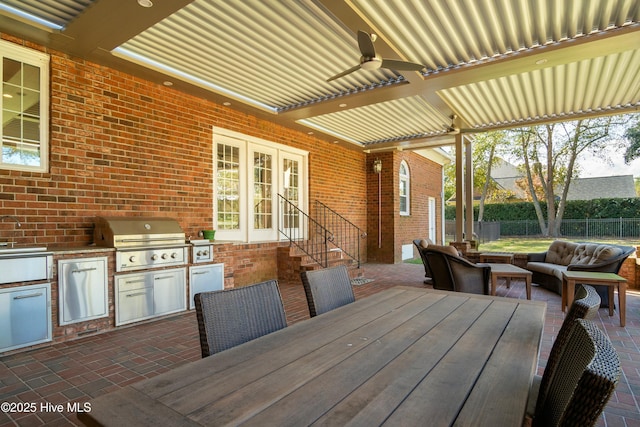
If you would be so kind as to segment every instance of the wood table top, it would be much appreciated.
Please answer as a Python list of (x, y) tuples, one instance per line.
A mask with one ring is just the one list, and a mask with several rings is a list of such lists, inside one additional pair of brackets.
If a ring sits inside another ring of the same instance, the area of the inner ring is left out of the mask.
[(497, 263), (487, 263), (491, 268), (491, 272), (494, 273), (500, 274), (500, 273), (504, 274), (508, 273), (523, 274), (532, 274), (531, 271), (527, 270), (511, 264)]
[(90, 412), (77, 414), (86, 425), (154, 425), (275, 425), (279, 426), (324, 425), (427, 425), (520, 426), (525, 412), (529, 388), (536, 368), (546, 306), (541, 302), (404, 287), (395, 287), (252, 341), (92, 400)]
[(582, 279), (611, 281), (615, 281), (619, 282), (626, 281), (626, 279), (614, 273), (606, 272), (597, 272), (574, 270), (570, 270), (568, 271), (564, 271), (563, 274), (566, 278), (571, 279)]

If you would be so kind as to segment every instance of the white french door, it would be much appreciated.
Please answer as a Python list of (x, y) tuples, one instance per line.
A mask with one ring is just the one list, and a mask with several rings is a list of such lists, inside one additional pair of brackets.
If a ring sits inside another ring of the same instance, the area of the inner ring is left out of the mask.
[[(216, 238), (220, 240), (245, 241), (274, 241), (279, 239), (278, 226), (285, 225), (278, 210), (278, 192), (305, 212), (307, 207), (308, 167), (308, 153), (298, 149), (252, 137), (220, 128), (214, 128), (214, 221), (213, 226), (217, 229)], [(295, 230), (298, 236), (303, 234), (304, 222), (297, 215), (286, 222), (287, 230)]]
[(273, 240), (277, 239), (277, 203), (276, 184), (278, 176), (277, 150), (267, 147), (253, 146), (249, 148), (248, 164), (251, 169), (249, 176), (249, 241)]

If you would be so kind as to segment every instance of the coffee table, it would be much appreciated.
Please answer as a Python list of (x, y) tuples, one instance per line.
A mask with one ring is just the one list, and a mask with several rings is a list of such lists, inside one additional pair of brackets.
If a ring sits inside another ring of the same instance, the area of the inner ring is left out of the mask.
[(626, 309), (626, 279), (616, 274), (612, 273), (577, 271), (565, 271), (563, 275), (562, 304), (561, 307), (564, 313), (565, 307), (569, 307), (573, 302), (576, 283), (594, 285), (603, 285), (608, 287), (609, 301), (609, 316), (613, 316), (614, 306), (614, 287), (618, 286), (618, 301), (620, 322), (620, 326), (625, 327)]
[(532, 273), (529, 271), (511, 264), (497, 263), (487, 263), (491, 268), (491, 295), (496, 295), (497, 281), (498, 278), (505, 278), (507, 283), (507, 287), (510, 287), (510, 283), (511, 279), (524, 279), (526, 287), (526, 295), (528, 300), (531, 300), (531, 289)]

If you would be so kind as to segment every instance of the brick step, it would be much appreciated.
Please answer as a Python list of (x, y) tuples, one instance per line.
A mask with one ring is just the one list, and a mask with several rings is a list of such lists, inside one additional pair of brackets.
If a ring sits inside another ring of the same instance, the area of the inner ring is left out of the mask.
[[(303, 253), (296, 247), (278, 247), (278, 280), (293, 283), (301, 283), (300, 272), (314, 270), (324, 268), (319, 264), (310, 256)], [(343, 252), (336, 248), (329, 251), (327, 263), (329, 268), (339, 265), (346, 265), (350, 278), (362, 277), (364, 274), (362, 268), (358, 268), (357, 264), (352, 259), (343, 257)]]

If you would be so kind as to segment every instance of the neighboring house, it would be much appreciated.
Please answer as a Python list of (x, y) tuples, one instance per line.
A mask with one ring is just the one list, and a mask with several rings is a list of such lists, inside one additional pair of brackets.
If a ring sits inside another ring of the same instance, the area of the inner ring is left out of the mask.
[(632, 198), (637, 197), (633, 175), (621, 175), (619, 176), (580, 178), (573, 179), (570, 185), (567, 196), (567, 200), (587, 200), (609, 198)]
[(518, 185), (517, 181), (523, 179), (524, 177), (517, 167), (506, 161), (500, 158), (498, 158), (491, 169), (491, 177), (501, 189), (507, 191), (512, 194), (511, 198), (522, 200), (526, 198), (526, 192)]
[[(607, 198), (629, 198), (638, 197), (635, 187), (634, 177), (631, 175), (618, 175), (620, 176), (578, 178), (574, 178), (571, 182), (567, 196), (567, 200), (589, 200)], [(526, 193), (518, 183), (518, 181), (523, 182), (525, 177), (516, 166), (500, 158), (498, 158), (492, 168), (491, 173), (491, 177), (501, 189), (509, 192), (513, 194), (512, 199), (517, 200), (526, 200)], [(476, 189), (474, 193), (474, 200), (479, 202), (481, 195), (480, 189)], [(447, 204), (455, 204), (455, 194), (447, 200)], [(562, 191), (562, 187), (556, 189), (556, 196), (559, 197)]]

